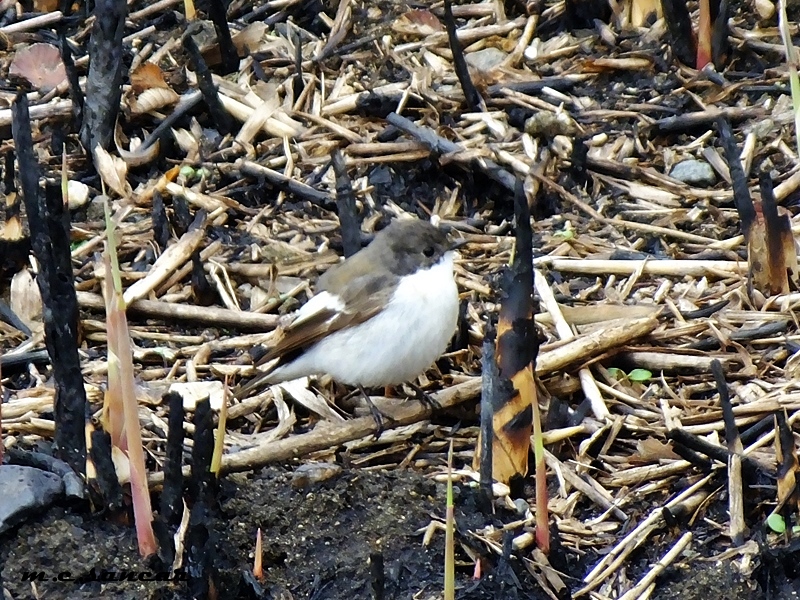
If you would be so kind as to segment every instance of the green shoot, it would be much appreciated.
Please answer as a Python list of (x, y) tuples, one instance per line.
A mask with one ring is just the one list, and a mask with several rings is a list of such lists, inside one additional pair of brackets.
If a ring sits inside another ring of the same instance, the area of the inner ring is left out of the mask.
[(798, 153), (800, 159), (800, 78), (798, 75), (798, 55), (797, 50), (792, 41), (786, 9), (786, 0), (779, 0), (779, 27), (785, 50), (788, 69), (795, 120), (795, 134)]
[(448, 473), (447, 484), (445, 549), (444, 597), (444, 600), (454, 600), (455, 596), (455, 569), (454, 546), (454, 509), (452, 475), (453, 449), (453, 442), (451, 438), (448, 455)]

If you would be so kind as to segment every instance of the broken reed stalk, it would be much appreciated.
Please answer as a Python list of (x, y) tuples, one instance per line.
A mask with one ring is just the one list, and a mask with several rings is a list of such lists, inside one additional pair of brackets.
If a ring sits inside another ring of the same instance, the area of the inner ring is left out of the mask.
[(690, 545), (693, 536), (691, 532), (686, 532), (673, 546), (647, 573), (639, 582), (619, 598), (619, 600), (633, 600), (640, 598), (661, 573), (663, 573), (683, 552)]
[(739, 151), (730, 125), (726, 119), (720, 117), (716, 122), (731, 177), (735, 204), (740, 216), (742, 231), (747, 242), (748, 256), (748, 273), (751, 290), (756, 290), (766, 296), (790, 293), (790, 277), (796, 286), (797, 268), (797, 260), (793, 237), (791, 233), (791, 223), (787, 215), (781, 216), (775, 201), (771, 179), (767, 173), (760, 176), (761, 200), (754, 204), (751, 198), (746, 177), (741, 163)]
[[(527, 211), (527, 202), (520, 186), (515, 204), (519, 204), (517, 223), (517, 250), (512, 267), (503, 273), (502, 295), (495, 347), (495, 367), (484, 362), (484, 378), (488, 377), (495, 382), (490, 384), (492, 395), (481, 400), (491, 405), (493, 434), (491, 462), (493, 479), (506, 483), (516, 477), (524, 477), (527, 473), (534, 403), (538, 409), (533, 371), (533, 366), (539, 346), (533, 314), (532, 285), (532, 247), (530, 221)], [(489, 459), (480, 452), (484, 445), (481, 437), (473, 463), (476, 470), (481, 470), (481, 464)]]
[[(797, 473), (800, 468), (798, 461), (793, 433), (788, 421), (785, 408), (775, 412), (774, 416), (776, 433), (774, 439), (774, 446), (778, 463), (777, 476), (777, 505), (774, 512), (781, 514), (788, 524), (790, 516), (796, 513), (800, 500)], [(787, 530), (792, 529), (789, 524)]]
[(226, 426), (230, 391), (227, 375), (224, 383), (222, 405), (219, 414), (217, 427), (215, 433), (214, 448), (211, 463), (211, 472), (218, 476), (220, 475), (221, 462), (224, 449), (224, 438), (226, 430)]
[(253, 574), (258, 581), (264, 581), (263, 558), (263, 550), (262, 531), (260, 526), (257, 529), (256, 541), (254, 555)]
[[(334, 428), (320, 428), (276, 441), (272, 440), (238, 452), (223, 455), (222, 464), (222, 472), (235, 472), (254, 469), (269, 464), (289, 460), (319, 450), (327, 449), (360, 438), (374, 434), (378, 430), (374, 419), (371, 415), (346, 421)], [(480, 379), (476, 377), (431, 395), (433, 399), (443, 408), (454, 406), (473, 398), (479, 394), (481, 387)], [(409, 401), (393, 412), (385, 424), (386, 429), (412, 424), (430, 416), (430, 409), (422, 403)], [(161, 473), (153, 473), (150, 479), (152, 485), (164, 481)]]
[(107, 240), (104, 261), (106, 268), (106, 289), (108, 309), (107, 319), (108, 339), (109, 386), (103, 413), (115, 428), (124, 423), (122, 431), (112, 431), (112, 442), (125, 452), (129, 460), (131, 489), (139, 552), (144, 557), (154, 554), (158, 549), (152, 525), (152, 513), (138, 411), (131, 344), (125, 312), (126, 306), (123, 298), (121, 278), (117, 252), (115, 227), (107, 199), (105, 203), (106, 231)]
[(768, 262), (767, 273), (771, 291), (778, 294), (785, 294), (797, 288), (798, 280), (798, 263), (794, 237), (792, 230), (790, 215), (786, 209), (778, 206), (775, 197), (772, 178), (768, 171), (762, 170), (759, 176), (759, 183), (761, 194), (761, 204), (766, 232), (767, 258)]
[(725, 428), (725, 435), (728, 451), (728, 480), (730, 531), (731, 538), (735, 546), (741, 546), (744, 542), (745, 528), (742, 471), (742, 460), (743, 446), (736, 425), (727, 384), (721, 363), (715, 359), (711, 363), (711, 368), (719, 394)]

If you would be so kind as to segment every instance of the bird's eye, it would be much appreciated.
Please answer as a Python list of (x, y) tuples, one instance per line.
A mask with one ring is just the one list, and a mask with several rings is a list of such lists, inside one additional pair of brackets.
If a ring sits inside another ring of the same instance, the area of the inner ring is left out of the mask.
[(427, 247), (423, 250), (423, 252), (424, 256), (430, 258), (434, 255), (435, 249), (431, 246)]

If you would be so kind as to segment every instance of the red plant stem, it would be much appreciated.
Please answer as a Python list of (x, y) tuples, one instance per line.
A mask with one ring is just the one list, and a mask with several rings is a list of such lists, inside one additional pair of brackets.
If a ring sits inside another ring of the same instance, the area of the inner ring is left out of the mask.
[(697, 41), (697, 51), (696, 68), (700, 70), (710, 63), (712, 58), (711, 37), (711, 31), (710, 0), (699, 0), (699, 15)]

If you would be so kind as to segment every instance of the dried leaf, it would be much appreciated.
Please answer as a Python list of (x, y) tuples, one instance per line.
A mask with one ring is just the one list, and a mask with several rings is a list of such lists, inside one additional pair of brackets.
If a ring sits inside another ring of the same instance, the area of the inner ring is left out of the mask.
[(445, 31), (444, 26), (438, 18), (428, 10), (421, 9), (417, 10), (411, 10), (402, 15), (392, 24), (392, 28), (395, 32), (406, 35), (422, 37)]
[(131, 186), (127, 181), (127, 163), (122, 159), (110, 154), (100, 146), (97, 146), (94, 151), (95, 166), (104, 184), (122, 197), (129, 196), (132, 192)]
[(249, 25), (232, 37), (232, 41), (239, 55), (243, 56), (258, 49), (263, 39), (264, 40), (267, 29), (267, 25), (262, 22), (254, 22)]
[(640, 27), (647, 26), (648, 21), (652, 20), (652, 22), (662, 17), (663, 13), (660, 0), (631, 0), (630, 13), (630, 22), (633, 27)]
[(33, 0), (33, 8), (34, 12), (45, 13), (53, 12), (59, 9), (60, 0)]
[(650, 58), (638, 56), (639, 57), (613, 58), (604, 58), (588, 59), (582, 62), (582, 71), (588, 73), (594, 72), (599, 73), (606, 71), (623, 70), (639, 71), (648, 70), (653, 67), (653, 62)]
[(160, 147), (160, 141), (157, 140), (149, 146), (145, 148), (141, 148), (141, 142), (135, 138), (130, 140), (130, 149), (125, 149), (121, 139), (123, 136), (119, 125), (116, 126), (114, 139), (115, 145), (118, 153), (128, 166), (139, 166), (151, 163), (158, 158)]
[(122, 485), (130, 482), (130, 461), (127, 455), (118, 446), (112, 446), (111, 450), (112, 460), (117, 477), (117, 478)]
[(673, 450), (671, 443), (665, 443), (653, 437), (649, 437), (642, 440), (638, 441), (636, 445), (636, 454), (631, 457), (631, 462), (637, 464), (647, 464), (656, 463), (662, 460), (676, 460), (680, 458)]
[(130, 109), (132, 114), (136, 115), (145, 114), (177, 103), (180, 98), (178, 94), (170, 88), (156, 87), (145, 90), (130, 102)]
[(195, 161), (199, 155), (199, 141), (189, 130), (182, 128), (173, 128), (172, 131), (173, 136), (180, 149), (186, 153), (187, 159), (191, 162)]
[(42, 301), (38, 285), (28, 269), (23, 269), (15, 274), (12, 279), (9, 294), (9, 305), (11, 309), (31, 331), (35, 332), (43, 330), (42, 311)]
[(16, 51), (9, 70), (9, 75), (21, 77), (28, 81), (41, 92), (45, 93), (57, 87), (66, 81), (66, 72), (58, 48), (50, 44), (36, 43)]
[(211, 409), (217, 411), (221, 409), (224, 399), (224, 384), (220, 381), (197, 381), (195, 382), (186, 382), (174, 383), (170, 386), (169, 391), (179, 393), (183, 399), (184, 410), (191, 411), (195, 410), (197, 403), (205, 398), (209, 399)]
[(137, 95), (147, 90), (154, 88), (169, 88), (169, 85), (166, 83), (163, 72), (157, 64), (145, 62), (131, 72), (130, 77), (131, 85), (133, 90)]

